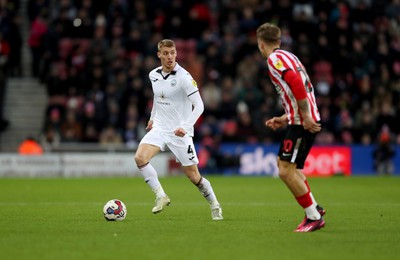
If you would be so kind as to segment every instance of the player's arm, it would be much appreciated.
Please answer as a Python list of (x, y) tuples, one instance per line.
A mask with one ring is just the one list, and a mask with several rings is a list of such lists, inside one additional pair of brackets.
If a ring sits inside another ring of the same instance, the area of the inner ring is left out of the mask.
[(151, 112), (150, 118), (147, 124), (146, 129), (147, 131), (148, 129), (148, 131), (152, 129), (155, 115), (156, 113), (156, 108), (155, 103), (156, 105), (155, 95), (153, 98), (153, 104)]
[(313, 118), (310, 116), (310, 112), (309, 105), (307, 98), (306, 99), (298, 100), (297, 101), (299, 108), (300, 109), (303, 121), (303, 128), (313, 133), (319, 132), (321, 129), (321, 124), (315, 122)]
[(187, 131), (193, 127), (196, 122), (203, 112), (204, 110), (204, 105), (201, 97), (199, 91), (196, 81), (192, 78), (190, 74), (188, 73), (186, 77), (184, 78), (184, 82), (182, 85), (182, 87), (186, 93), (188, 98), (192, 104), (192, 110), (190, 115), (185, 122), (183, 122), (181, 126), (176, 130), (175, 131), (175, 135), (180, 136), (184, 136), (187, 132)]
[(178, 128), (174, 131), (175, 135), (180, 136), (184, 136), (190, 128), (192, 128), (196, 122), (203, 112), (204, 110), (204, 105), (199, 92), (198, 90), (189, 95), (188, 97), (191, 102), (193, 106), (192, 112), (191, 113), (188, 119)]
[(270, 119), (268, 119), (265, 123), (265, 125), (273, 130), (276, 130), (280, 128), (284, 127), (288, 124), (287, 115), (285, 114), (279, 117), (274, 117)]
[(182, 126), (186, 131), (190, 128), (193, 127), (196, 122), (203, 112), (204, 110), (204, 104), (200, 95), (199, 91), (197, 89), (197, 91), (189, 95), (188, 97), (191, 102), (193, 106), (192, 112), (187, 120)]
[(313, 133), (321, 130), (321, 125), (315, 122), (311, 116), (309, 104), (307, 97), (306, 89), (302, 80), (301, 76), (290, 69), (287, 69), (283, 75), (283, 79), (287, 82), (291, 89), (297, 101), (298, 106), (303, 120), (303, 127)]

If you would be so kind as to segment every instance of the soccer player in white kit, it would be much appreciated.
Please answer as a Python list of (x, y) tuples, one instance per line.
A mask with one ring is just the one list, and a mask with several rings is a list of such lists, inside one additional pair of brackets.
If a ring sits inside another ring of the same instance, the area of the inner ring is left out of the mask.
[(193, 142), (194, 128), (193, 126), (204, 110), (204, 106), (196, 82), (188, 72), (176, 62), (177, 52), (174, 41), (167, 39), (159, 41), (157, 55), (161, 62), (161, 66), (154, 69), (148, 74), (151, 82), (154, 96), (153, 105), (151, 116), (146, 128), (149, 132), (144, 136), (139, 145), (135, 155), (135, 161), (146, 182), (155, 194), (156, 198), (155, 205), (151, 211), (155, 214), (161, 212), (164, 208), (170, 204), (170, 199), (164, 191), (159, 181), (157, 173), (150, 161), (156, 154), (168, 147), (182, 166), (183, 171), (193, 184), (197, 186), (199, 190), (209, 203), (211, 208), (211, 215), (213, 220), (223, 220), (222, 209), (217, 199), (210, 182), (200, 174), (197, 166), (198, 162), (197, 154)]

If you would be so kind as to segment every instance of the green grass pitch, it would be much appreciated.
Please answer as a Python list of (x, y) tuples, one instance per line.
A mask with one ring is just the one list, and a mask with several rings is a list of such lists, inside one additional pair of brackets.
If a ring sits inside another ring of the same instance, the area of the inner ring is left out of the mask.
[[(162, 213), (154, 215), (150, 212), (154, 201), (153, 194), (141, 178), (33, 179), (0, 179), (0, 245), (1, 259), (201, 259), (364, 259), (399, 259), (400, 247), (400, 177), (352, 177), (310, 178), (309, 182), (317, 201), (327, 209), (325, 229), (311, 233), (297, 233), (291, 232), (303, 218), (303, 212), (280, 180), (267, 177), (228, 177), (208, 176), (222, 205), (225, 219), (221, 221), (212, 221), (208, 204), (193, 185), (185, 177), (172, 177), (160, 179), (171, 200), (171, 205)], [(107, 222), (102, 216), (102, 207), (108, 199), (120, 198), (128, 208), (127, 218), (121, 222)]]

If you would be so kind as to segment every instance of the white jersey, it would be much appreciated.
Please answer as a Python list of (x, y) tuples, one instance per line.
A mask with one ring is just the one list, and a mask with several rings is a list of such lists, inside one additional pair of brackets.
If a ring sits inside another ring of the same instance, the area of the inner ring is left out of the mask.
[(153, 128), (167, 134), (174, 135), (174, 132), (179, 126), (186, 130), (188, 136), (193, 136), (194, 132), (193, 126), (203, 111), (204, 110), (204, 106), (200, 96), (196, 81), (192, 77), (188, 71), (187, 71), (177, 63), (172, 72), (168, 74), (163, 73), (161, 66), (154, 69), (148, 74), (151, 82), (154, 95), (153, 106), (150, 119), (153, 120)]

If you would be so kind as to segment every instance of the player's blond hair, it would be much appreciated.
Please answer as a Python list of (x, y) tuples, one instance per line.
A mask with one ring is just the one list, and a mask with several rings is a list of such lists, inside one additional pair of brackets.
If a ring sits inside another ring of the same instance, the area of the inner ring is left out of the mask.
[(281, 39), (281, 31), (279, 27), (273, 24), (269, 23), (265, 23), (258, 27), (256, 33), (258, 38), (267, 43), (275, 44), (279, 44)]
[(167, 48), (175, 47), (175, 42), (173, 40), (169, 39), (164, 39), (158, 42), (158, 51), (160, 51), (162, 47), (169, 47)]

